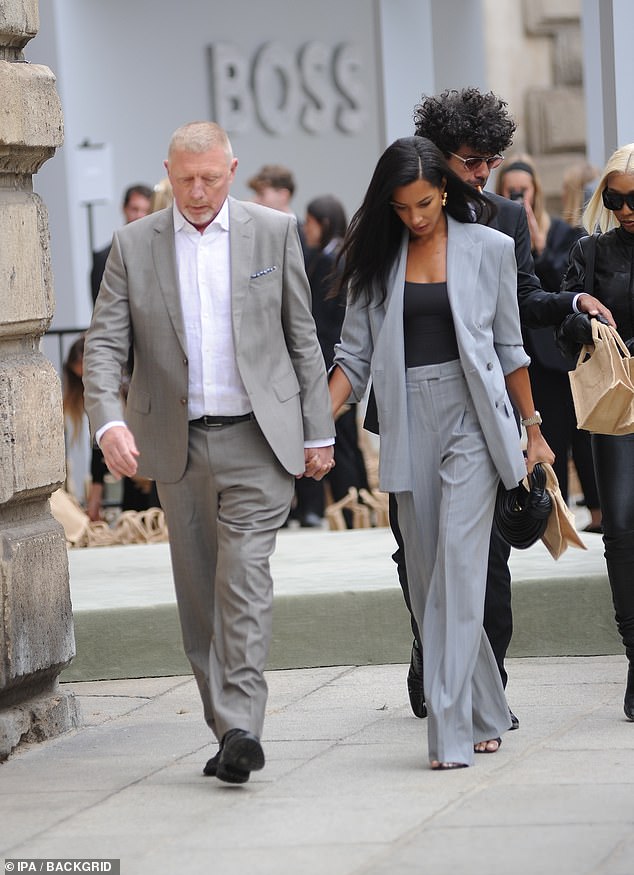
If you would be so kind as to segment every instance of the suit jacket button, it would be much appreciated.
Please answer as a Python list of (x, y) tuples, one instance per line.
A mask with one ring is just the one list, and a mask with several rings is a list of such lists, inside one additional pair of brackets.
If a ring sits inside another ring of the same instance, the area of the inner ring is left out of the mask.
[(185, 358), (183, 358), (183, 363), (186, 367), (188, 364), (188, 360), (185, 356)]
[(492, 362), (488, 362), (486, 367), (488, 368), (486, 369), (490, 371), (494, 369), (492, 368), (494, 367)]
[(187, 398), (182, 398), (181, 397), (180, 402), (183, 405), (185, 405), (189, 402), (187, 402)]

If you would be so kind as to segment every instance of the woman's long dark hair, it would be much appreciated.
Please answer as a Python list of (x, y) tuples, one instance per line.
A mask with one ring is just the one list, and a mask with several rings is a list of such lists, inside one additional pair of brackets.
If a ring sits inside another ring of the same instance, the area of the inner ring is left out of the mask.
[(324, 195), (315, 198), (309, 202), (305, 211), (319, 223), (321, 231), (318, 249), (322, 250), (329, 244), (332, 239), (344, 237), (347, 227), (347, 220), (344, 208), (340, 201), (332, 195)]
[(413, 136), (397, 140), (388, 147), (378, 161), (362, 204), (351, 220), (340, 254), (344, 264), (340, 279), (340, 288), (347, 288), (350, 301), (355, 301), (362, 295), (369, 295), (372, 287), (378, 287), (380, 297), (376, 304), (385, 298), (389, 273), (398, 254), (405, 226), (391, 205), (394, 190), (422, 179), (439, 189), (446, 179), (447, 200), (445, 208), (448, 215), (460, 222), (490, 221), (495, 213), (495, 207), (474, 188), (461, 180), (449, 167), (439, 149), (429, 140), (423, 137)]

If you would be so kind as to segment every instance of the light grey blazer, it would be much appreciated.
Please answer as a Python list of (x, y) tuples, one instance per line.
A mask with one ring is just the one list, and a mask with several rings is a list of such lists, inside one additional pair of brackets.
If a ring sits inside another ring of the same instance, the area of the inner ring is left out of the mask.
[[(126, 420), (140, 450), (139, 473), (158, 481), (175, 482), (184, 474), (188, 451), (188, 360), (175, 253), (172, 207), (126, 225), (116, 232), (85, 345), (84, 364), (85, 404), (93, 434), (108, 421)], [(284, 468), (293, 475), (304, 471), (304, 441), (335, 436), (324, 363), (311, 311), (311, 298), (294, 216), (229, 197), (232, 318), (238, 368), (260, 428)], [(132, 345), (134, 364), (125, 414), (120, 399), (121, 369)]]
[[(525, 475), (526, 469), (513, 409), (506, 391), (504, 375), (531, 363), (522, 345), (517, 295), (517, 272), (512, 239), (484, 225), (457, 222), (448, 216), (447, 279), (448, 295), (455, 328), (460, 359), (491, 457), (506, 488), (513, 488)], [(367, 299), (348, 304), (340, 341), (335, 350), (334, 362), (342, 367), (352, 385), (352, 399), (361, 401), (371, 376), (375, 391), (380, 431), (379, 472), (381, 490), (389, 492), (411, 491), (413, 480), (410, 464), (417, 451), (408, 444), (406, 378), (403, 324), (403, 302), (408, 240), (405, 231), (399, 256), (390, 274), (386, 299), (381, 305), (367, 304)]]

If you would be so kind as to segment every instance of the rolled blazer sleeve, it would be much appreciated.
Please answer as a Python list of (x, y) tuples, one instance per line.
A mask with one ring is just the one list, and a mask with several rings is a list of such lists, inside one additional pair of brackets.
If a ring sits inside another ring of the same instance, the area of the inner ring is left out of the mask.
[(333, 364), (341, 367), (353, 387), (349, 401), (354, 402), (361, 401), (367, 388), (371, 372), (371, 361), (374, 348), (373, 336), (370, 315), (370, 306), (364, 298), (353, 302), (348, 302), (341, 332), (341, 339), (335, 347)]
[(514, 250), (511, 241), (508, 237), (504, 242), (500, 260), (499, 290), (495, 316), (493, 324), (493, 336), (496, 353), (505, 376), (522, 367), (527, 367), (530, 363), (530, 358), (525, 351), (521, 333), (517, 291), (516, 268)]

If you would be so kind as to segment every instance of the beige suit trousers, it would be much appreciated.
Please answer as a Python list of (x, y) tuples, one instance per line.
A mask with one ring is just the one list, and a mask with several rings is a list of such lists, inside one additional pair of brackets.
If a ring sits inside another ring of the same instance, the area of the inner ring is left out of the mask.
[(184, 646), (200, 690), (206, 721), (220, 741), (228, 729), (241, 728), (261, 737), (267, 696), (264, 671), (271, 639), (273, 592), (269, 561), (274, 549), (277, 532), (287, 518), (292, 500), (294, 480), (276, 458), (255, 420), (211, 428), (190, 423), (188, 466), (182, 479), (175, 483), (157, 483), (159, 496), (167, 518), (174, 580)]

